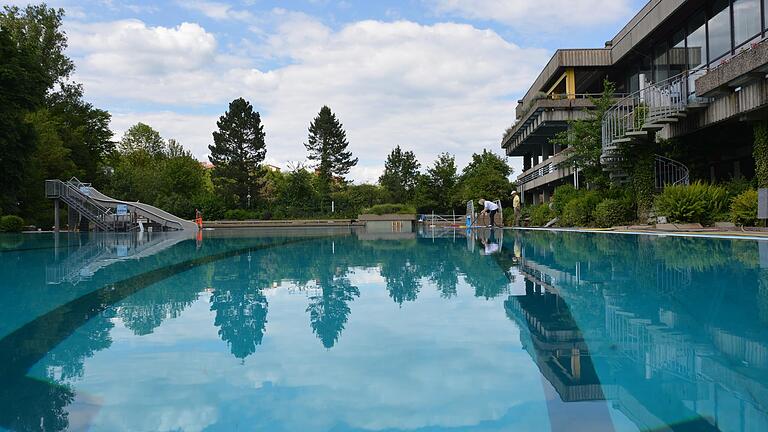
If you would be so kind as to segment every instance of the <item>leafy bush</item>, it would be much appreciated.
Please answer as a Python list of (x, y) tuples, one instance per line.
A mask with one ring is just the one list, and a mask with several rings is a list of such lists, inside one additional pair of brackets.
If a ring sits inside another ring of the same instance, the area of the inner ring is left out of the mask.
[(592, 220), (592, 215), (601, 198), (596, 192), (590, 191), (581, 194), (576, 198), (569, 201), (565, 206), (559, 222), (561, 226), (587, 226), (591, 224)]
[(24, 224), (24, 220), (20, 217), (13, 215), (8, 215), (0, 217), (0, 232), (20, 232), (23, 228)]
[(749, 226), (753, 226), (757, 223), (758, 201), (758, 194), (756, 190), (747, 190), (735, 197), (732, 201), (730, 209), (731, 221), (736, 224)]
[(606, 228), (618, 225), (620, 225), (632, 220), (632, 203), (626, 200), (612, 199), (605, 199), (596, 206), (593, 213), (594, 222), (596, 226)]
[(530, 207), (530, 222), (532, 226), (543, 226), (552, 219), (556, 216), (554, 211), (550, 208), (548, 204), (541, 204)]
[(259, 219), (259, 218), (256, 212), (249, 211), (242, 209), (236, 209), (232, 210), (228, 210), (224, 212), (224, 220), (237, 220), (241, 221), (244, 220), (248, 220)]
[(672, 222), (686, 222), (708, 224), (723, 215), (728, 205), (728, 192), (722, 187), (697, 182), (688, 186), (683, 185), (666, 187), (662, 193), (657, 196), (655, 202), (657, 215), (667, 216)]
[(728, 193), (729, 197), (735, 197), (751, 189), (755, 188), (756, 184), (755, 180), (749, 180), (743, 177), (737, 179), (732, 179), (719, 185), (725, 188)]
[(402, 204), (378, 204), (366, 209), (364, 209), (362, 213), (367, 214), (374, 214), (378, 215), (391, 214), (416, 214), (416, 210), (413, 206)]
[(582, 192), (578, 190), (572, 185), (564, 185), (556, 188), (554, 193), (552, 197), (552, 207), (557, 215), (562, 215), (566, 205), (572, 200), (582, 195)]

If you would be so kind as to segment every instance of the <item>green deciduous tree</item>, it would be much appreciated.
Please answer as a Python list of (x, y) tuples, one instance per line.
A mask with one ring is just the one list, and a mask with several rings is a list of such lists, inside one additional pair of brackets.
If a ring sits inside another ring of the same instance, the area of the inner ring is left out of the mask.
[(420, 165), (412, 151), (403, 151), (398, 145), (388, 156), (384, 168), (384, 172), (379, 179), (379, 183), (390, 195), (392, 202), (405, 203), (412, 199), (418, 179)]
[(309, 154), (308, 159), (313, 162), (319, 176), (321, 197), (325, 199), (330, 192), (333, 185), (338, 178), (343, 184), (344, 178), (357, 163), (358, 159), (352, 157), (352, 153), (348, 149), (349, 144), (342, 124), (328, 106), (323, 106), (318, 114), (310, 124), (309, 129), (308, 141), (304, 144)]
[(20, 192), (25, 182), (25, 169), (36, 144), (33, 127), (25, 120), (26, 114), (41, 105), (46, 88), (44, 76), (41, 68), (28, 48), (19, 44), (11, 37), (11, 33), (4, 25), (0, 24), (0, 153), (0, 180), (3, 186), (0, 196), (0, 206), (5, 213), (13, 213), (18, 211)]
[(214, 166), (212, 177), (214, 184), (219, 192), (225, 196), (226, 200), (235, 203), (242, 208), (246, 208), (248, 201), (247, 196), (258, 197), (261, 188), (264, 171), (261, 166), (266, 154), (265, 135), (259, 113), (255, 112), (251, 104), (242, 98), (238, 98), (230, 103), (228, 111), (217, 122), (218, 130), (213, 133), (214, 144), (209, 146), (211, 162)]
[(571, 155), (567, 162), (580, 170), (591, 185), (601, 188), (607, 187), (609, 183), (609, 178), (604, 170), (600, 159), (602, 152), (602, 122), (605, 112), (615, 104), (615, 84), (604, 79), (604, 88), (600, 98), (591, 98), (594, 108), (587, 110), (587, 118), (570, 121), (568, 125), (568, 130), (559, 133), (549, 141), (557, 145), (570, 148)]
[(448, 212), (454, 207), (455, 201), (455, 191), (459, 178), (454, 157), (447, 153), (440, 154), (431, 167), (426, 170), (426, 174), (421, 177), (417, 189), (417, 195), (419, 202), (424, 203), (428, 202), (433, 203), (433, 210), (441, 212)]
[(513, 186), (508, 177), (514, 172), (505, 159), (490, 151), (484, 150), (482, 154), (473, 153), (471, 162), (463, 169), (457, 189), (457, 197), (459, 201), (464, 202), (481, 198), (506, 201), (509, 199)]
[(135, 125), (131, 126), (124, 134), (118, 145), (119, 150), (125, 154), (141, 151), (150, 156), (156, 157), (164, 154), (166, 150), (166, 144), (159, 132), (146, 124), (140, 122)]
[(4, 6), (0, 16), (0, 27), (7, 30), (12, 38), (17, 44), (18, 48), (23, 49), (33, 56), (42, 73), (44, 86), (48, 90), (53, 90), (55, 84), (64, 84), (74, 70), (74, 63), (66, 56), (67, 40), (66, 35), (62, 29), (62, 23), (64, 16), (64, 10), (49, 8), (44, 4), (38, 5), (29, 5), (22, 9), (16, 6)]

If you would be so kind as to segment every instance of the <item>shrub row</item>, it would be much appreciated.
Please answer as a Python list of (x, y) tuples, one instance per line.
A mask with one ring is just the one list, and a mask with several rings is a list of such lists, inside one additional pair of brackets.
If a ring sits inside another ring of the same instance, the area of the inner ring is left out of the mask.
[(415, 207), (409, 205), (403, 204), (378, 204), (366, 209), (364, 209), (362, 213), (381, 215), (386, 214), (416, 214), (417, 212)]
[(13, 215), (8, 215), (0, 217), (0, 232), (20, 232), (23, 228), (24, 224), (24, 220), (20, 217)]

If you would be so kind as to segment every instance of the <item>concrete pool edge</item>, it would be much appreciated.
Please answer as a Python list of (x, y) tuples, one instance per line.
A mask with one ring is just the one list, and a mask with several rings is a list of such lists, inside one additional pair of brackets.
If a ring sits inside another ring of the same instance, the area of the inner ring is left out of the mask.
[(554, 228), (532, 227), (505, 227), (504, 230), (537, 231), (562, 232), (592, 233), (634, 235), (645, 235), (679, 237), (708, 238), (731, 239), (753, 240), (768, 241), (768, 232), (757, 232), (741, 231), (737, 232), (731, 231), (663, 231), (648, 229), (650, 230), (620, 230), (608, 228), (607, 229), (595, 228)]

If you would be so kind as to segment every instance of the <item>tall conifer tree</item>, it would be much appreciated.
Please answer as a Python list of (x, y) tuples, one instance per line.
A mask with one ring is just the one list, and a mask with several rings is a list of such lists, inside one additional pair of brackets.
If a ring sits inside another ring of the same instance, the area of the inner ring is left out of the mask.
[(266, 154), (265, 135), (259, 113), (254, 111), (252, 105), (241, 97), (230, 103), (228, 111), (217, 121), (218, 131), (213, 132), (214, 145), (209, 145), (210, 155), (209, 159), (214, 166), (212, 177), (215, 185), (227, 200), (233, 200), (241, 207), (246, 207), (249, 193), (253, 198), (257, 196), (261, 186), (261, 180), (264, 174), (261, 166)]
[(330, 187), (333, 183), (335, 178), (339, 178), (344, 182), (344, 178), (357, 163), (359, 158), (353, 158), (351, 153), (348, 149), (349, 144), (342, 124), (328, 106), (323, 106), (318, 114), (310, 124), (308, 140), (305, 146), (309, 154), (308, 159), (313, 162), (320, 178), (320, 192), (323, 198), (330, 192)]

